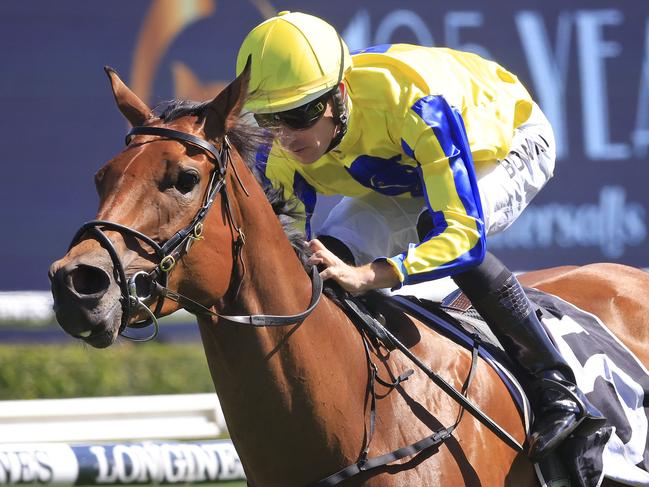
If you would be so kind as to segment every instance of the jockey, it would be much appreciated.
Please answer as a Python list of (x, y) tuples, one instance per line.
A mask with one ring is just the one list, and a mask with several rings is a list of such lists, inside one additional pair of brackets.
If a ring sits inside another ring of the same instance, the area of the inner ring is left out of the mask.
[(576, 386), (573, 373), (546, 334), (515, 275), (486, 248), (486, 237), (507, 228), (553, 175), (556, 145), (549, 122), (518, 79), (499, 65), (466, 52), (401, 44), (373, 46), (351, 55), (337, 31), (322, 19), (301, 13), (283, 12), (252, 29), (243, 42), (237, 58), (237, 75), (252, 59), (247, 106), (260, 126), (269, 128), (274, 136), (273, 146), (257, 154), (260, 170), (272, 184), (299, 198), (307, 218), (307, 236), (317, 194), (344, 196), (318, 230), (319, 239), (308, 242), (314, 252), (310, 263), (323, 265), (322, 278), (332, 278), (352, 294), (379, 288), (394, 288), (451, 276), (494, 332), (504, 348), (528, 376), (535, 418), (527, 450), (532, 460), (539, 461), (572, 433), (589, 434), (602, 425), (604, 419)]

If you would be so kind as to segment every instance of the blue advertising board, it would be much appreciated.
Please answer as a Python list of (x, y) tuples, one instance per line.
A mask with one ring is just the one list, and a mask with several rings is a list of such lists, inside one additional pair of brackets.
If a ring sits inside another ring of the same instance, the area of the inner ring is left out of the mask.
[(130, 485), (211, 484), (245, 479), (245, 472), (231, 440), (216, 440), (197, 442), (149, 441), (141, 443), (127, 443), (84, 445), (70, 445), (63, 443), (30, 443), (0, 444), (0, 485)]
[(445, 46), (472, 51), (500, 62), (523, 80), (554, 126), (559, 154), (555, 176), (518, 221), (504, 233), (490, 240), (490, 248), (515, 270), (603, 261), (614, 261), (641, 267), (648, 267), (649, 147), (649, 2), (632, 0), (506, 1), (459, 0), (450, 3), (376, 0), (370, 3), (357, 0), (317, 2), (251, 0), (247, 1), (183, 0), (87, 2), (82, 0), (48, 1), (3, 0), (0, 4), (0, 103), (0, 145), (2, 157), (0, 271), (0, 290), (48, 289), (47, 272), (50, 262), (63, 255), (74, 232), (85, 221), (93, 218), (98, 204), (93, 183), (93, 173), (120, 150), (127, 126), (115, 106), (102, 66), (113, 66), (141, 98), (151, 105), (172, 98), (207, 99), (233, 78), (236, 53), (245, 34), (256, 24), (280, 10), (301, 10), (321, 16), (337, 27), (352, 50), (384, 43), (404, 42)]

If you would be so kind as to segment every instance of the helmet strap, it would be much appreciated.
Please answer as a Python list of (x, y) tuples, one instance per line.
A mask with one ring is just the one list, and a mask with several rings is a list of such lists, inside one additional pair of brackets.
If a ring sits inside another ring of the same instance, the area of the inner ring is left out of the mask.
[(333, 113), (334, 122), (339, 129), (333, 138), (325, 153), (327, 153), (338, 146), (347, 131), (348, 121), (348, 113), (346, 101), (346, 87), (342, 81), (344, 74), (344, 65), (345, 45), (339, 33), (338, 38), (340, 49), (340, 56), (338, 80), (336, 86), (332, 91)]
[(344, 135), (346, 134), (348, 125), (348, 111), (346, 101), (346, 88), (343, 83), (339, 83), (332, 92), (331, 100), (332, 100), (333, 121), (338, 128), (337, 132), (333, 138), (325, 153), (327, 153), (339, 145)]

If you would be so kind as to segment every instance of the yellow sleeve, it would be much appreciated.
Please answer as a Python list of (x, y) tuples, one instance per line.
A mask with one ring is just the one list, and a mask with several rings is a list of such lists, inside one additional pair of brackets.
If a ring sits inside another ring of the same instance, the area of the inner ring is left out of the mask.
[(412, 284), (455, 274), (480, 263), (484, 257), (486, 247), (483, 215), (471, 153), (461, 115), (449, 105), (443, 96), (425, 96), (413, 104), (406, 116), (402, 132), (401, 143), (404, 153), (417, 162), (417, 170), (424, 189), (424, 193), (434, 226), (419, 244), (411, 243), (407, 251), (388, 259), (399, 275), (403, 284)]

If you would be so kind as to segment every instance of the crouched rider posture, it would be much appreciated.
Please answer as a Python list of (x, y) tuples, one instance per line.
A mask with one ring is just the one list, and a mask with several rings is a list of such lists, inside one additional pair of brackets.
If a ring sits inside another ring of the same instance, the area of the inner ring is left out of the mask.
[(297, 196), (304, 207), (308, 235), (317, 193), (345, 195), (318, 231), (321, 239), (311, 241), (312, 263), (326, 266), (321, 277), (333, 279), (351, 293), (417, 283), (451, 276), (488, 324), (509, 355), (528, 373), (535, 418), (528, 443), (530, 459), (538, 461), (577, 429), (587, 435), (605, 421), (575, 385), (575, 377), (546, 334), (516, 277), (492, 254), (486, 251), (486, 237), (509, 227), (553, 174), (556, 147), (549, 122), (518, 79), (499, 65), (466, 52), (401, 44), (373, 46), (351, 55), (335, 28), (315, 16), (284, 11), (254, 28), (243, 41), (237, 60), (237, 75), (251, 58), (250, 95), (246, 107), (274, 136), (273, 146), (257, 155), (261, 171), (274, 184)]

